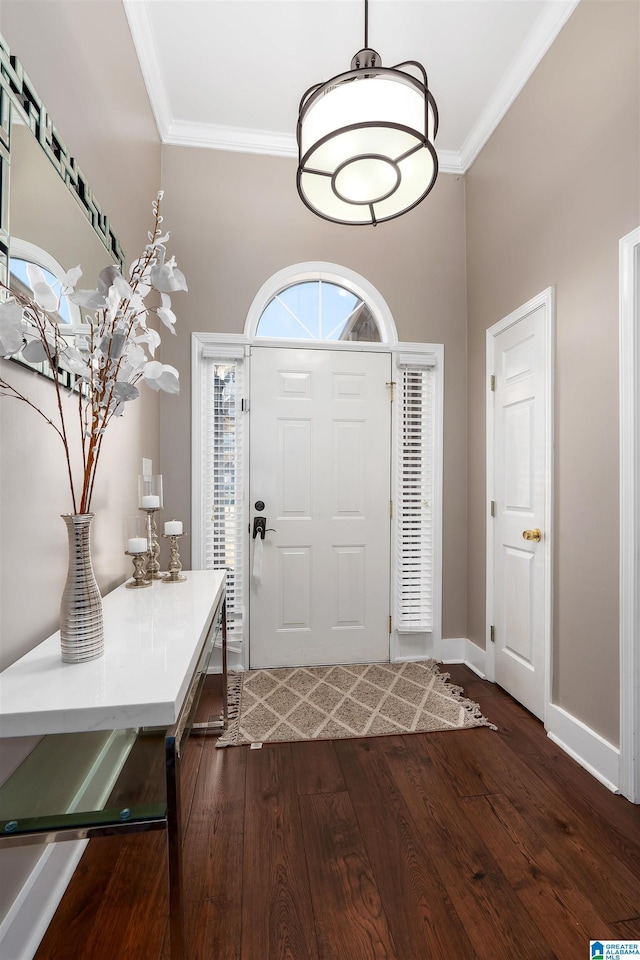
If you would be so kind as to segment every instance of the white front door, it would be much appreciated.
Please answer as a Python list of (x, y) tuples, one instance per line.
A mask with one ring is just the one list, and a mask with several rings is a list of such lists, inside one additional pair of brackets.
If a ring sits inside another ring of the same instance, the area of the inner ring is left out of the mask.
[(488, 410), (488, 453), (489, 497), (493, 502), (489, 530), (488, 570), (493, 570), (493, 582), (488, 584), (488, 608), (492, 614), (493, 640), (488, 646), (488, 674), (538, 718), (543, 719), (548, 692), (551, 618), (550, 599), (551, 592), (550, 509), (552, 471), (550, 406), (552, 291), (547, 291), (488, 331), (488, 366), (494, 377)]
[(262, 542), (252, 538), (250, 581), (250, 668), (356, 662), (387, 661), (389, 657), (390, 458), (390, 402), (391, 358), (389, 354), (330, 350), (253, 347), (251, 351), (250, 428), (250, 514), (252, 531), (256, 515), (266, 517), (267, 534)]

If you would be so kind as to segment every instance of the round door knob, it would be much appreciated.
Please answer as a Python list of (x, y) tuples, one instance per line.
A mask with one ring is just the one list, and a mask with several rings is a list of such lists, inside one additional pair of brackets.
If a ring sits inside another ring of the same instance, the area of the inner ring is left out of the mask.
[(522, 535), (525, 540), (529, 541), (540, 542), (542, 538), (542, 534), (539, 528), (524, 530)]

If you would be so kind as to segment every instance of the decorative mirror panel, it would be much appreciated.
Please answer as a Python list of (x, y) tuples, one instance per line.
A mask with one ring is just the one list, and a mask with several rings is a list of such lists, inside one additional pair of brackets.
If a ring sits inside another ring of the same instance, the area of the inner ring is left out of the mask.
[[(109, 220), (97, 203), (86, 179), (65, 146), (43, 104), (17, 58), (11, 52), (0, 35), (0, 281), (10, 285), (8, 265), (11, 257), (29, 259), (56, 274), (56, 264), (65, 272), (80, 263), (83, 271), (83, 287), (92, 288), (101, 269), (114, 261), (124, 269), (125, 255)], [(51, 376), (47, 364), (33, 364), (17, 359), (46, 376)], [(16, 264), (14, 283), (20, 284), (21, 268)], [(70, 374), (60, 373), (69, 379), (68, 386), (72, 386)], [(32, 258), (24, 251), (36, 251)]]

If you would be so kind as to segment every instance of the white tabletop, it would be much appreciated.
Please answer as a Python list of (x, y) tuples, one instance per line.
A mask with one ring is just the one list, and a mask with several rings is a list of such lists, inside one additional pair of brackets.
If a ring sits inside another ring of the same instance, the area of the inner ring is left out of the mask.
[(119, 587), (104, 598), (105, 655), (97, 660), (76, 664), (61, 662), (59, 633), (54, 634), (0, 674), (0, 737), (9, 737), (155, 726), (169, 727), (176, 721), (197, 662), (199, 652), (212, 614), (223, 592), (225, 571), (186, 571), (186, 582), (166, 584), (156, 580), (150, 588), (136, 590)]

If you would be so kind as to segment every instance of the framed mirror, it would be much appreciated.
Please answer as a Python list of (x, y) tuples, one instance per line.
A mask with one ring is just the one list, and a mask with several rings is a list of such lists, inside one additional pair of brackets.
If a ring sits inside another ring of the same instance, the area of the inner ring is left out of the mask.
[[(43, 104), (17, 59), (0, 35), (0, 281), (23, 291), (26, 284), (26, 263), (36, 263), (51, 278), (57, 279), (79, 263), (84, 271), (79, 287), (94, 288), (99, 271), (112, 262), (124, 269), (125, 255), (108, 218), (98, 205), (86, 179), (65, 146)], [(46, 363), (32, 364), (20, 356), (14, 359), (49, 377), (53, 376)], [(82, 322), (82, 314), (73, 315), (61, 310), (60, 324)], [(72, 387), (71, 375), (60, 370), (65, 385)]]

